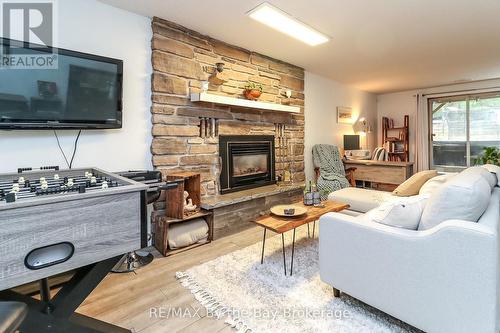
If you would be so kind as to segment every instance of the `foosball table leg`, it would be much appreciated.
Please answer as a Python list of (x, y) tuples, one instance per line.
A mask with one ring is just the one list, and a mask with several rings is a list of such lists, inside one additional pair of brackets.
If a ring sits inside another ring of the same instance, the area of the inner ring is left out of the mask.
[(50, 290), (48, 290), (48, 283), (41, 282), (43, 295), (41, 295), (42, 300), (37, 300), (29, 296), (20, 294), (10, 290), (0, 291), (0, 300), (22, 302), (28, 305), (28, 314), (20, 327), (20, 332), (27, 333), (74, 332), (97, 333), (131, 333), (131, 331), (96, 319), (79, 314), (75, 312), (80, 305), (106, 276), (122, 256), (118, 256), (100, 262), (83, 267), (77, 270), (73, 277), (65, 284), (54, 297), (50, 298)]

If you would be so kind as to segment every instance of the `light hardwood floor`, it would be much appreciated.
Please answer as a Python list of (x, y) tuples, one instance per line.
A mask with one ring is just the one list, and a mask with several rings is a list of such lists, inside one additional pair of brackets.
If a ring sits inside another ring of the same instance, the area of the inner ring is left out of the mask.
[[(165, 332), (173, 333), (178, 332), (219, 332), (223, 333), (235, 331), (221, 321), (206, 316), (206, 313), (188, 290), (181, 286), (175, 277), (175, 272), (180, 271), (258, 242), (262, 239), (263, 228), (254, 227), (240, 233), (217, 240), (213, 242), (170, 257), (162, 257), (158, 252), (154, 252), (156, 258), (151, 264), (133, 273), (109, 274), (77, 310), (80, 313), (142, 333)], [(166, 313), (157, 312), (158, 316), (150, 315), (150, 308), (166, 310), (170, 308), (188, 309), (190, 316), (175, 316), (167, 319)], [(260, 259), (260, 253), (256, 253), (256, 260)], [(268, 232), (268, 237), (273, 237), (274, 233)]]

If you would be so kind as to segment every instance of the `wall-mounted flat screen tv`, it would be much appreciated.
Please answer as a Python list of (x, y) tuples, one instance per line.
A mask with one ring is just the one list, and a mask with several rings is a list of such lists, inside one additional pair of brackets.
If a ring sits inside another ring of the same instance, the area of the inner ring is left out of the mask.
[[(43, 47), (0, 37), (0, 129), (105, 129), (122, 127), (122, 95), (123, 61), (69, 50)], [(50, 54), (57, 63), (47, 63)]]

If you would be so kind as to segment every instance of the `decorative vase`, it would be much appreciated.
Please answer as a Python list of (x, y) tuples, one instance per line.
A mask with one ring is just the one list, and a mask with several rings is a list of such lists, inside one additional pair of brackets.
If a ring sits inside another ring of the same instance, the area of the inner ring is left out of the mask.
[(313, 182), (309, 181), (304, 190), (303, 199), (303, 204), (307, 206), (310, 206), (314, 205), (314, 193), (312, 190), (312, 183)]
[(318, 184), (314, 183), (310, 185), (311, 189), (311, 191), (313, 198), (313, 204), (316, 205), (320, 205), (321, 203), (321, 195), (319, 191), (318, 190), (317, 185)]
[(314, 193), (312, 192), (305, 192), (303, 198), (303, 204), (307, 206), (311, 206), (314, 205), (314, 199), (313, 197)]
[(261, 96), (262, 92), (260, 90), (254, 89), (250, 89), (252, 90), (245, 90), (244, 94), (247, 99), (250, 100), (256, 100)]
[(320, 192), (316, 191), (311, 193), (314, 195), (313, 196), (313, 205), (320, 205), (321, 203), (321, 197)]

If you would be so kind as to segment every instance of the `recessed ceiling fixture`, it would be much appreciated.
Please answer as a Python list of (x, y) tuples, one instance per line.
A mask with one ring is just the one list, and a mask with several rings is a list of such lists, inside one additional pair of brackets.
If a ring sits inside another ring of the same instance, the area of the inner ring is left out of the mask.
[(307, 25), (299, 21), (288, 14), (266, 2), (264, 2), (247, 13), (248, 16), (257, 21), (277, 30), (312, 46), (315, 46), (329, 41), (328, 37)]

